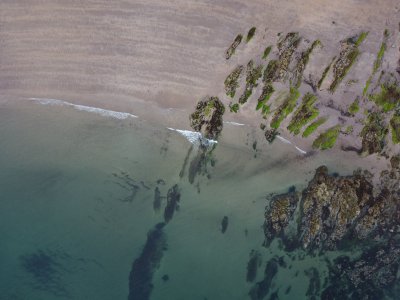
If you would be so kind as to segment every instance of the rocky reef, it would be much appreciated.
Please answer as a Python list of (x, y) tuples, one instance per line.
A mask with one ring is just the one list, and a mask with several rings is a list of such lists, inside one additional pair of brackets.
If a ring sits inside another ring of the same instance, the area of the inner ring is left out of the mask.
[[(376, 185), (373, 181), (373, 175), (367, 171), (358, 170), (348, 176), (340, 176), (336, 174), (329, 174), (327, 167), (322, 166), (317, 169), (314, 176), (301, 193), (293, 190), (283, 194), (275, 195), (270, 199), (266, 208), (264, 225), (265, 241), (264, 245), (268, 247), (276, 238), (288, 253), (296, 250), (312, 256), (336, 253), (336, 258), (332, 260), (326, 256), (329, 274), (325, 281), (324, 288), (321, 292), (322, 299), (382, 299), (391, 293), (397, 278), (400, 261), (400, 155), (395, 155), (390, 159), (391, 168), (382, 172)], [(316, 300), (320, 295), (320, 279), (314, 270), (309, 270), (306, 275), (310, 277), (309, 296)], [(338, 257), (337, 253), (344, 253)]]
[(179, 186), (176, 184), (168, 190), (167, 197), (167, 203), (164, 212), (164, 219), (167, 224), (173, 217), (175, 211), (180, 209), (179, 208), (179, 204), (181, 195), (180, 192)]

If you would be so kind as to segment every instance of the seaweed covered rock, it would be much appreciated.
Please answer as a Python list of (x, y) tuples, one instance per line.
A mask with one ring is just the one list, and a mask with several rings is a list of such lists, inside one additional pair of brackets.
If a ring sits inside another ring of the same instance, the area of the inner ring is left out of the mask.
[(243, 36), (240, 34), (238, 35), (237, 35), (233, 42), (226, 51), (225, 56), (227, 60), (234, 54), (237, 47), (238, 47), (242, 40)]
[(271, 128), (264, 131), (266, 132), (264, 133), (266, 140), (270, 143), (271, 143), (275, 140), (276, 136), (280, 133), (275, 128)]
[(206, 97), (205, 99), (198, 102), (195, 112), (190, 115), (190, 125), (195, 131), (202, 132), (207, 139), (217, 139), (223, 128), (223, 115), (225, 111), (225, 107), (218, 97)]
[(265, 245), (268, 246), (275, 237), (285, 238), (284, 231), (287, 227), (292, 218), (297, 206), (299, 199), (298, 195), (296, 191), (291, 191), (284, 194), (274, 196), (271, 200), (269, 204), (266, 209), (265, 216), (264, 228), (265, 238)]
[(277, 79), (285, 80), (287, 76), (289, 66), (292, 59), (293, 54), (298, 47), (301, 41), (301, 37), (300, 37), (298, 32), (289, 32), (282, 40), (278, 42), (279, 62), (279, 66), (276, 75)]
[[(302, 192), (301, 199), (297, 199), (295, 194), (289, 193), (274, 196), (266, 209), (264, 228), (265, 238), (265, 245), (269, 245), (273, 239), (278, 238), (282, 240), (287, 250), (291, 250), (300, 247), (309, 252), (333, 250), (343, 250), (347, 249), (356, 242), (387, 239), (400, 232), (400, 187), (398, 183), (400, 179), (400, 170), (392, 168), (381, 173), (380, 183), (375, 190), (371, 182), (371, 174), (367, 172), (356, 171), (352, 176), (339, 176), (329, 174), (326, 166), (322, 166), (317, 169), (314, 177)], [(395, 157), (392, 162), (397, 166)], [(298, 216), (295, 212), (298, 207)]]
[(387, 127), (384, 125), (382, 116), (376, 112), (372, 112), (368, 117), (365, 125), (361, 132), (362, 142), (362, 152), (367, 154), (380, 153), (384, 146), (384, 141), (388, 131)]

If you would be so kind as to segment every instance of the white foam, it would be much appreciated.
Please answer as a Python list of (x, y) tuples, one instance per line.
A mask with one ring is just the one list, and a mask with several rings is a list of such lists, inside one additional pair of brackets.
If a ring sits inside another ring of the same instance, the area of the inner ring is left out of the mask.
[(307, 154), (307, 152), (303, 150), (296, 146), (295, 147), (299, 152), (303, 154)]
[(236, 126), (243, 126), (247, 124), (245, 124), (240, 123), (229, 121), (224, 121), (223, 123)]
[(122, 120), (122, 119), (126, 119), (130, 117), (135, 118), (137, 118), (137, 116), (129, 113), (124, 112), (120, 112), (109, 110), (93, 107), (81, 105), (74, 104), (66, 101), (56, 99), (38, 98), (29, 98), (29, 100), (38, 102), (39, 103), (43, 105), (54, 105), (67, 106), (72, 107), (77, 110), (89, 112), (98, 114), (99, 115), (106, 117), (110, 117)]
[(292, 144), (292, 142), (284, 138), (279, 135), (275, 136), (283, 142), (287, 144)]
[(191, 131), (187, 130), (183, 130), (171, 128), (168, 128), (169, 130), (178, 132), (179, 133), (183, 136), (191, 143), (194, 145), (198, 145), (211, 146), (217, 143), (219, 143), (215, 140), (213, 140), (204, 138), (200, 132)]

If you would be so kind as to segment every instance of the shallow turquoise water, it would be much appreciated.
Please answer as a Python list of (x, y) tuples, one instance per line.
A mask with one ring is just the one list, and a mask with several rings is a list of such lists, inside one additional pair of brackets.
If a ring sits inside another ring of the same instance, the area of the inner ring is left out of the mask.
[[(0, 289), (1, 299), (127, 299), (129, 292), (129, 276), (133, 263), (141, 254), (149, 232), (157, 223), (162, 222), (167, 190), (177, 183), (181, 192), (180, 208), (163, 230), (167, 245), (151, 279), (153, 286), (150, 299), (247, 299), (253, 283), (246, 282), (246, 268), (250, 252), (254, 249), (260, 252), (262, 259), (256, 281), (261, 280), (267, 260), (276, 255), (283, 256), (287, 267), (280, 268), (271, 285), (271, 292), (276, 291), (280, 299), (304, 299), (309, 280), (303, 271), (315, 265), (322, 275), (326, 271), (320, 262), (323, 258), (298, 258), (296, 252), (290, 257), (279, 250), (276, 243), (267, 249), (262, 246), (263, 238), (262, 226), (267, 193), (285, 191), (292, 185), (302, 186), (312, 175), (312, 170), (322, 162), (334, 164), (325, 158), (305, 159), (286, 145), (277, 143), (269, 147), (259, 141), (257, 157), (251, 146), (256, 136), (251, 129), (227, 126), (225, 136), (235, 134), (239, 140), (243, 140), (243, 147), (233, 146), (224, 137), (214, 151), (215, 167), (208, 165), (208, 174), (197, 176), (193, 184), (189, 184), (187, 168), (180, 174), (191, 144), (180, 135), (163, 127), (132, 118), (119, 120), (60, 106), (46, 106), (26, 102), (2, 104), (0, 110), (0, 193)], [(153, 210), (154, 190), (158, 187), (162, 197), (160, 211)], [(225, 234), (221, 232), (221, 220), (226, 215), (230, 220)], [(195, 148), (189, 156), (189, 162), (195, 158)]]

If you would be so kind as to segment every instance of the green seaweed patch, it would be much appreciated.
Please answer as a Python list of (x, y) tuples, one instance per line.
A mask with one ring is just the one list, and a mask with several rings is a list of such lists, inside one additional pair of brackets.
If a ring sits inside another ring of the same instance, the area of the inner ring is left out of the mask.
[(394, 114), (390, 121), (390, 126), (391, 130), (392, 138), (393, 143), (396, 144), (400, 143), (400, 114)]
[(230, 112), (237, 113), (239, 110), (239, 104), (237, 103), (233, 104), (231, 103), (229, 104)]
[(350, 106), (349, 105), (348, 111), (351, 115), (355, 115), (359, 110), (360, 109), (359, 102), (359, 98), (357, 97)]
[(257, 86), (257, 82), (260, 77), (261, 79), (263, 66), (261, 65), (256, 66), (258, 67), (254, 67), (254, 63), (253, 60), (250, 60), (247, 65), (246, 81), (246, 85), (244, 93), (243, 93), (239, 99), (239, 103), (242, 104), (246, 103), (252, 94), (253, 88)]
[(330, 128), (324, 132), (319, 135), (314, 141), (312, 145), (313, 148), (324, 150), (332, 148), (336, 143), (336, 141), (340, 133), (341, 128), (340, 124)]
[(324, 70), (320, 79), (320, 81), (319, 79), (317, 86), (319, 90), (328, 73), (330, 69), (336, 58), (336, 56), (334, 57), (333, 58), (329, 64)]
[(368, 92), (369, 88), (370, 85), (372, 80), (372, 76), (370, 76), (366, 82), (365, 86), (363, 90), (363, 96), (366, 96), (367, 92)]
[(225, 56), (227, 60), (234, 54), (236, 49), (242, 41), (243, 37), (241, 34), (238, 34), (231, 45), (229, 47), (226, 51)]
[(270, 83), (268, 83), (264, 85), (262, 92), (258, 100), (256, 110), (258, 110), (264, 107), (266, 102), (268, 102), (268, 101), (275, 90), (272, 84)]
[(272, 49), (272, 45), (271, 45), (267, 47), (266, 47), (263, 53), (262, 59), (265, 59), (263, 60), (267, 59), (267, 58), (269, 55)]
[(296, 105), (298, 99), (300, 95), (300, 93), (295, 87), (291, 87), (290, 89), (290, 93), (289, 94), (281, 105), (280, 105), (275, 113), (270, 125), (270, 127), (274, 129), (278, 129), (281, 123), (294, 109)]
[(263, 82), (266, 83), (270, 83), (276, 80), (277, 78), (277, 73), (279, 69), (279, 64), (278, 60), (270, 60), (265, 70), (264, 71), (263, 78)]
[(383, 149), (385, 142), (385, 138), (388, 132), (388, 130), (384, 123), (384, 120), (382, 116), (379, 112), (373, 112), (369, 114), (364, 126), (362, 130), (360, 135), (362, 138), (362, 153), (372, 154), (375, 153), (380, 153)]
[(311, 54), (316, 47), (322, 46), (321, 42), (319, 40), (315, 40), (312, 44), (306, 51), (302, 52), (296, 66), (295, 71), (295, 85), (298, 89), (300, 87), (302, 80), (303, 73), (309, 61), (310, 57)]
[(363, 32), (357, 37), (352, 37), (348, 39), (342, 43), (342, 49), (340, 53), (338, 58), (333, 65), (334, 79), (329, 88), (329, 90), (332, 94), (334, 92), (347, 74), (358, 57), (360, 53), (358, 46), (364, 41), (368, 34), (368, 32)]
[(400, 88), (397, 83), (398, 82), (386, 82), (381, 85), (381, 89), (379, 93), (377, 94), (371, 95), (370, 98), (372, 100), (386, 112), (390, 111), (397, 107), (400, 103)]
[(309, 122), (315, 119), (319, 115), (319, 111), (314, 105), (317, 100), (316, 96), (310, 93), (308, 93), (303, 97), (301, 106), (296, 110), (292, 119), (287, 128), (289, 131), (295, 135), (299, 134), (302, 128)]
[(248, 32), (246, 39), (246, 43), (248, 43), (254, 36), (256, 32), (256, 27), (252, 27)]
[(326, 122), (328, 118), (324, 117), (321, 117), (309, 125), (304, 131), (302, 135), (303, 138), (307, 138), (309, 136), (314, 132), (322, 125)]
[(241, 74), (243, 70), (243, 66), (241, 65), (239, 65), (228, 75), (224, 82), (226, 95), (232, 98), (235, 96), (236, 90), (239, 85), (238, 81)]

